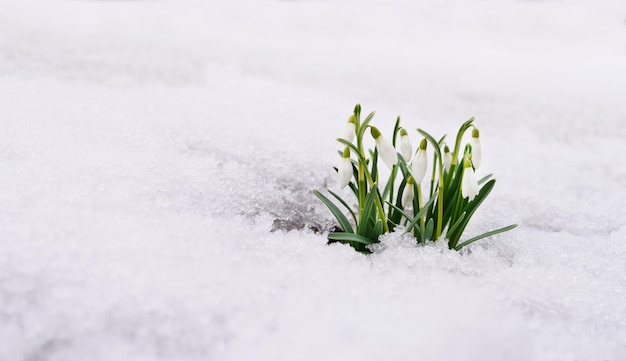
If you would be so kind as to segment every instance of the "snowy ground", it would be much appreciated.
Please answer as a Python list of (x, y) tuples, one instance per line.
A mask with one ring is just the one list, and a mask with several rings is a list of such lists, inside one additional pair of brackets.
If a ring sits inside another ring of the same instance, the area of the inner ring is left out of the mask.
[[(72, 1), (0, 2), (0, 17), (0, 361), (151, 360), (626, 360), (626, 47), (626, 3), (618, 1), (380, 1)], [(340, 245), (327, 246), (325, 236), (307, 230), (278, 230), (306, 225), (329, 226), (332, 217), (309, 191), (336, 186), (331, 166), (337, 163), (335, 140), (356, 101), (367, 111), (377, 110), (375, 124), (388, 133), (398, 113), (408, 128), (423, 127), (435, 134), (452, 133), (467, 117), (476, 116), (485, 149), (482, 170), (495, 172), (499, 184), (470, 225), (468, 235), (515, 222), (520, 228), (473, 245), (470, 253), (461, 255), (439, 246), (415, 247), (398, 233), (385, 238), (386, 250), (366, 257)]]

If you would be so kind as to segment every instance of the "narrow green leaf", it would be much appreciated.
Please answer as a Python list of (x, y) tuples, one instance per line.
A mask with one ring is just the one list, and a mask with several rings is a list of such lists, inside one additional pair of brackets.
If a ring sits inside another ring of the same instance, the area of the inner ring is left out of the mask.
[(423, 233), (423, 241), (429, 240), (433, 240), (432, 239), (434, 228), (434, 222), (432, 218), (430, 219), (429, 219), (426, 225), (425, 229)]
[(378, 239), (378, 238), (382, 233), (383, 235), (383, 224), (381, 220), (379, 219), (378, 219), (373, 229), (373, 235), (368, 238), (373, 239), (379, 240)]
[(437, 194), (434, 194), (431, 198), (414, 217), (412, 217), (401, 208), (388, 202), (386, 202), (387, 204), (398, 212), (403, 216), (410, 222), (408, 226), (407, 227), (407, 232), (411, 230), (411, 228), (415, 227), (415, 226), (419, 220), (420, 216), (427, 210), (428, 206), (434, 202), (437, 198)]
[(452, 243), (453, 248), (454, 246), (455, 248), (459, 240), (469, 221), (473, 215), (480, 205), (492, 190), (495, 184), (495, 180), (491, 180), (481, 188), (478, 195), (470, 202), (467, 205), (464, 209), (467, 214), (465, 218), (462, 222), (458, 229), (453, 233), (449, 239)]
[[(360, 160), (365, 164), (366, 162), (364, 157), (356, 146), (346, 140), (341, 138), (337, 138), (337, 141), (350, 148), (354, 153), (357, 157)], [(341, 153), (342, 158), (343, 157), (343, 153)]]
[(359, 223), (357, 227), (357, 233), (362, 235), (366, 234), (369, 226), (366, 220), (370, 219), (374, 220), (377, 219), (376, 214), (375, 201), (376, 191), (377, 187), (375, 185), (366, 196), (365, 202)]
[(359, 129), (359, 133), (357, 135), (359, 139), (362, 139), (363, 136), (367, 128), (367, 127), (374, 116), (375, 115), (375, 111), (372, 111), (361, 124)]
[(400, 116), (398, 116), (394, 126), (392, 141), (392, 145), (393, 145), (395, 149), (396, 146), (397, 136), (399, 131), (400, 125)]
[(386, 201), (387, 204), (393, 209), (407, 219), (407, 221), (412, 221), (413, 219), (413, 217), (412, 217), (401, 208), (397, 206), (390, 203), (391, 202)]
[(355, 214), (348, 204), (337, 194), (334, 192), (330, 190), (327, 191), (336, 198), (349, 212), (352, 216), (355, 224), (358, 224), (357, 219)]
[(464, 247), (474, 242), (487, 237), (514, 229), (517, 225), (518, 224), (513, 224), (499, 229), (493, 230), (472, 238), (454, 247), (454, 249), (458, 251)]
[(327, 207), (335, 217), (344, 231), (351, 233), (354, 233), (353, 229), (348, 220), (335, 204), (317, 190), (313, 190), (313, 192)]
[(373, 152), (372, 157), (371, 171), (372, 179), (374, 182), (378, 182), (378, 170), (377, 166), (378, 160), (378, 152), (376, 147)]
[(333, 233), (329, 233), (328, 238), (332, 240), (342, 241), (355, 242), (367, 245), (375, 243), (373, 241), (368, 238), (365, 237), (357, 234), (344, 232), (331, 232)]
[(446, 235), (447, 238), (455, 232), (461, 224), (466, 215), (466, 212), (463, 212), (459, 218), (456, 221), (449, 229)]
[(490, 179), (493, 175), (494, 174), (489, 174), (487, 175), (478, 181), (478, 184), (481, 185)]

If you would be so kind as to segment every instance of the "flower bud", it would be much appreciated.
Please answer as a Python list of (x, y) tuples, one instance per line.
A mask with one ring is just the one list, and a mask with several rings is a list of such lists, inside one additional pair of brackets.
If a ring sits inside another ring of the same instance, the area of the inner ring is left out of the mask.
[(356, 118), (354, 114), (349, 117), (349, 118), (344, 131), (342, 138), (348, 141), (348, 142), (352, 142), (354, 140), (356, 129)]
[(427, 169), (427, 154), (426, 150), (427, 146), (427, 140), (423, 139), (420, 143), (419, 149), (417, 151), (412, 163), (412, 175), (414, 179), (417, 184), (421, 184), (422, 181), (426, 173)]
[(469, 201), (472, 201), (478, 194), (480, 190), (476, 176), (471, 162), (466, 158), (464, 161), (464, 165), (463, 176), (461, 186), (461, 190), (463, 198), (469, 198)]
[(352, 162), (350, 156), (350, 151), (347, 146), (344, 151), (341, 164), (338, 168), (339, 184), (340, 188), (345, 188), (350, 182), (352, 178), (353, 174)]
[(412, 154), (412, 145), (409, 137), (407, 132), (403, 127), (400, 131), (400, 147), (401, 153), (404, 158), (406, 162), (409, 162), (411, 158)]
[(446, 172), (449, 172), (451, 164), (452, 156), (452, 155), (448, 146), (449, 145), (444, 145), (444, 149), (443, 160), (444, 168)]
[(371, 134), (375, 141), (379, 156), (390, 169), (397, 163), (398, 158), (397, 153), (395, 149), (391, 143), (384, 137), (376, 127), (370, 126)]
[(406, 187), (404, 189), (401, 202), (403, 208), (405, 208), (405, 209), (411, 205), (413, 201), (414, 197), (414, 180), (412, 176), (409, 176), (406, 183)]
[(478, 129), (474, 127), (472, 131), (472, 135), (470, 140), (470, 144), (472, 148), (471, 155), (472, 153), (472, 163), (475, 169), (477, 169), (480, 167), (482, 158), (482, 153), (480, 141), (479, 137), (480, 133)]

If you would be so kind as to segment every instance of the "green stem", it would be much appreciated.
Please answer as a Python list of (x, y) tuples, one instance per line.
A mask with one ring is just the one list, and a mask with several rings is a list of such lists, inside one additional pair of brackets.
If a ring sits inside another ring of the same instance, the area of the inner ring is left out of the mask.
[[(421, 184), (419, 184), (418, 183), (417, 188), (418, 209), (416, 213), (420, 211), (422, 207), (422, 195)], [(425, 227), (425, 214), (423, 213), (420, 217), (420, 224), (422, 232), (423, 234)]]
[[(376, 196), (376, 203), (378, 210), (380, 219), (383, 225), (383, 229), (384, 233), (390, 232), (389, 231), (389, 229), (387, 220), (381, 201), (380, 197)], [(378, 192), (376, 188), (372, 189), (372, 191), (374, 191)]]
[(452, 167), (453, 166), (457, 164), (457, 159), (462, 138), (465, 132), (470, 126), (473, 121), (474, 121), (474, 117), (473, 117), (469, 119), (469, 120), (462, 124), (457, 134), (455, 145), (451, 162)]
[[(439, 145), (439, 143), (428, 133), (423, 130), (418, 128), (418, 132), (428, 139), (428, 140), (433, 146), (435, 150), (439, 169), (439, 182), (438, 205), (438, 216), (435, 236), (435, 240), (439, 238), (442, 232), (443, 210), (443, 159)], [(464, 124), (471, 124), (472, 119)]]
[(440, 171), (439, 185), (438, 196), (438, 209), (437, 224), (437, 228), (435, 236), (435, 240), (436, 240), (440, 237), (442, 232), (443, 212), (443, 193), (444, 195), (443, 188), (443, 181), (442, 172)]

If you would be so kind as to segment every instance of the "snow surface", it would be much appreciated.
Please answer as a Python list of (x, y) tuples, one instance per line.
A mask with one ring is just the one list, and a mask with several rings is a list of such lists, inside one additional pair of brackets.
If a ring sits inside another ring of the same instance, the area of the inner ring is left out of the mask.
[[(626, 4), (622, 1), (294, 1), (0, 1), (0, 361), (150, 360), (626, 360), (626, 56)], [(451, 133), (470, 116), (476, 116), (484, 147), (482, 172), (494, 172), (499, 184), (468, 227), (467, 236), (517, 221), (518, 229), (474, 244), (463, 254), (447, 251), (442, 243), (418, 248), (402, 233), (386, 235), (376, 253), (365, 257), (342, 245), (327, 246), (325, 235), (312, 232), (308, 226), (328, 229), (333, 218), (309, 190), (337, 187), (331, 166), (338, 163), (336, 140), (356, 102), (366, 111), (378, 110), (374, 121), (387, 135), (398, 113), (407, 128), (422, 127), (437, 135)]]

